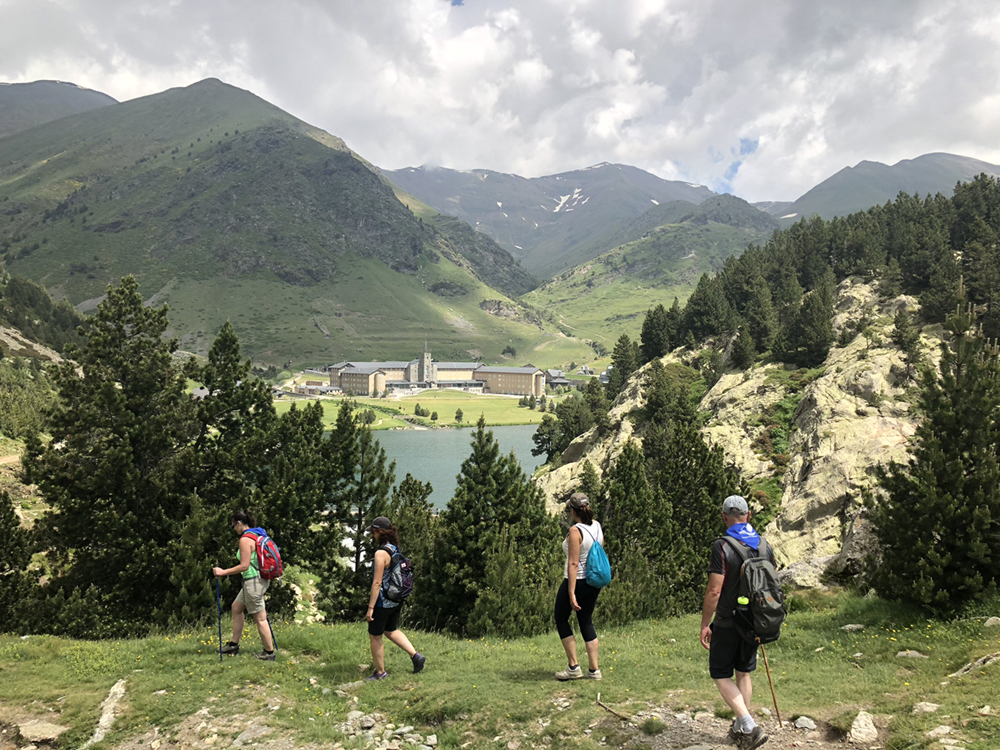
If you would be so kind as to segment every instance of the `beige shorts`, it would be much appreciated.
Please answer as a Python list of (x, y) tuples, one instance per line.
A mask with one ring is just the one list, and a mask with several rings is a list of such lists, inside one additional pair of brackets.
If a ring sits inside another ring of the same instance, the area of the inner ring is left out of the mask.
[(247, 613), (253, 615), (265, 610), (264, 596), (270, 584), (270, 581), (258, 577), (243, 580), (243, 586), (235, 601), (239, 602), (244, 605)]

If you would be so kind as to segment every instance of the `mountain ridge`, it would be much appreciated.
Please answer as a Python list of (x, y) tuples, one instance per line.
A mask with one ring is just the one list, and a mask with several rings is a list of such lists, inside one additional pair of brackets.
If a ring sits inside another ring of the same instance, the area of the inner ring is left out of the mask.
[(28, 83), (12, 83), (0, 82), (0, 138), (22, 131), (43, 123), (99, 107), (117, 104), (117, 100), (102, 92), (86, 88), (70, 82), (50, 80), (40, 80)]

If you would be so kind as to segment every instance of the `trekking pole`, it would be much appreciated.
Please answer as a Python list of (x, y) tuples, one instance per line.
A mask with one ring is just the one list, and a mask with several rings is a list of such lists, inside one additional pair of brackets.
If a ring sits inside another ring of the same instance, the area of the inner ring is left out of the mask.
[(762, 643), (760, 647), (764, 657), (765, 665), (776, 713), (779, 730), (782, 726), (782, 722), (776, 698), (774, 686), (769, 667), (769, 664), (766, 652)]
[(216, 592), (218, 615), (219, 646), (220, 663), (223, 661), (222, 644), (222, 633), (221, 620), (222, 616), (221, 609), (221, 597), (219, 580), (216, 576)]
[(266, 620), (268, 625), (272, 640), (272, 645), (274, 650), (276, 654), (278, 649), (277, 647), (276, 640), (274, 636), (273, 629), (270, 623), (269, 617), (266, 613)]

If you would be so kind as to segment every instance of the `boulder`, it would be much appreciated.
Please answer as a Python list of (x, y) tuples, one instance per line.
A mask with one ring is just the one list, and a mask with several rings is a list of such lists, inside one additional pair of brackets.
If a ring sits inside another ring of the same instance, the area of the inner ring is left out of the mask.
[(940, 709), (940, 705), (930, 702), (920, 702), (914, 705), (913, 712), (915, 714), (926, 714), (933, 713)]
[(46, 743), (51, 743), (71, 728), (69, 727), (47, 721), (39, 720), (30, 720), (23, 723), (17, 724), (21, 737), (28, 742), (33, 744)]
[(780, 570), (778, 576), (780, 583), (797, 589), (806, 588), (825, 588), (821, 580), (834, 556), (825, 556), (798, 561)]
[(878, 733), (872, 715), (867, 712), (862, 710), (858, 714), (854, 720), (848, 735), (848, 738), (851, 743), (863, 745), (870, 745), (878, 742)]
[(935, 728), (927, 732), (925, 736), (931, 739), (937, 739), (949, 736), (953, 731), (952, 727), (944, 725)]
[(989, 628), (996, 627), (1000, 627), (1000, 617), (994, 616), (987, 619), (984, 624), (984, 627)]
[(798, 729), (812, 730), (816, 729), (816, 723), (810, 718), (806, 716), (799, 716), (794, 723), (794, 727)]
[(841, 627), (840, 630), (847, 632), (860, 632), (864, 630), (866, 626), (862, 624), (849, 624)]
[(923, 658), (925, 659), (929, 657), (916, 650), (905, 650), (897, 652), (896, 657), (899, 658)]

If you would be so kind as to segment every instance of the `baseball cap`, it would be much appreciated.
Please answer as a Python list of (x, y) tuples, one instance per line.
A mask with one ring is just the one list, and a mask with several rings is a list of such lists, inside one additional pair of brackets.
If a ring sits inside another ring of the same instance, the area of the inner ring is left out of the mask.
[(366, 528), (366, 532), (370, 533), (374, 529), (392, 529), (392, 522), (386, 517), (380, 516), (375, 518), (370, 526)]
[(737, 495), (731, 495), (723, 501), (722, 509), (725, 514), (731, 516), (739, 516), (747, 514), (749, 510), (747, 502), (744, 497)]
[(589, 499), (585, 493), (578, 492), (572, 494), (569, 501), (570, 506), (578, 509), (589, 506)]

